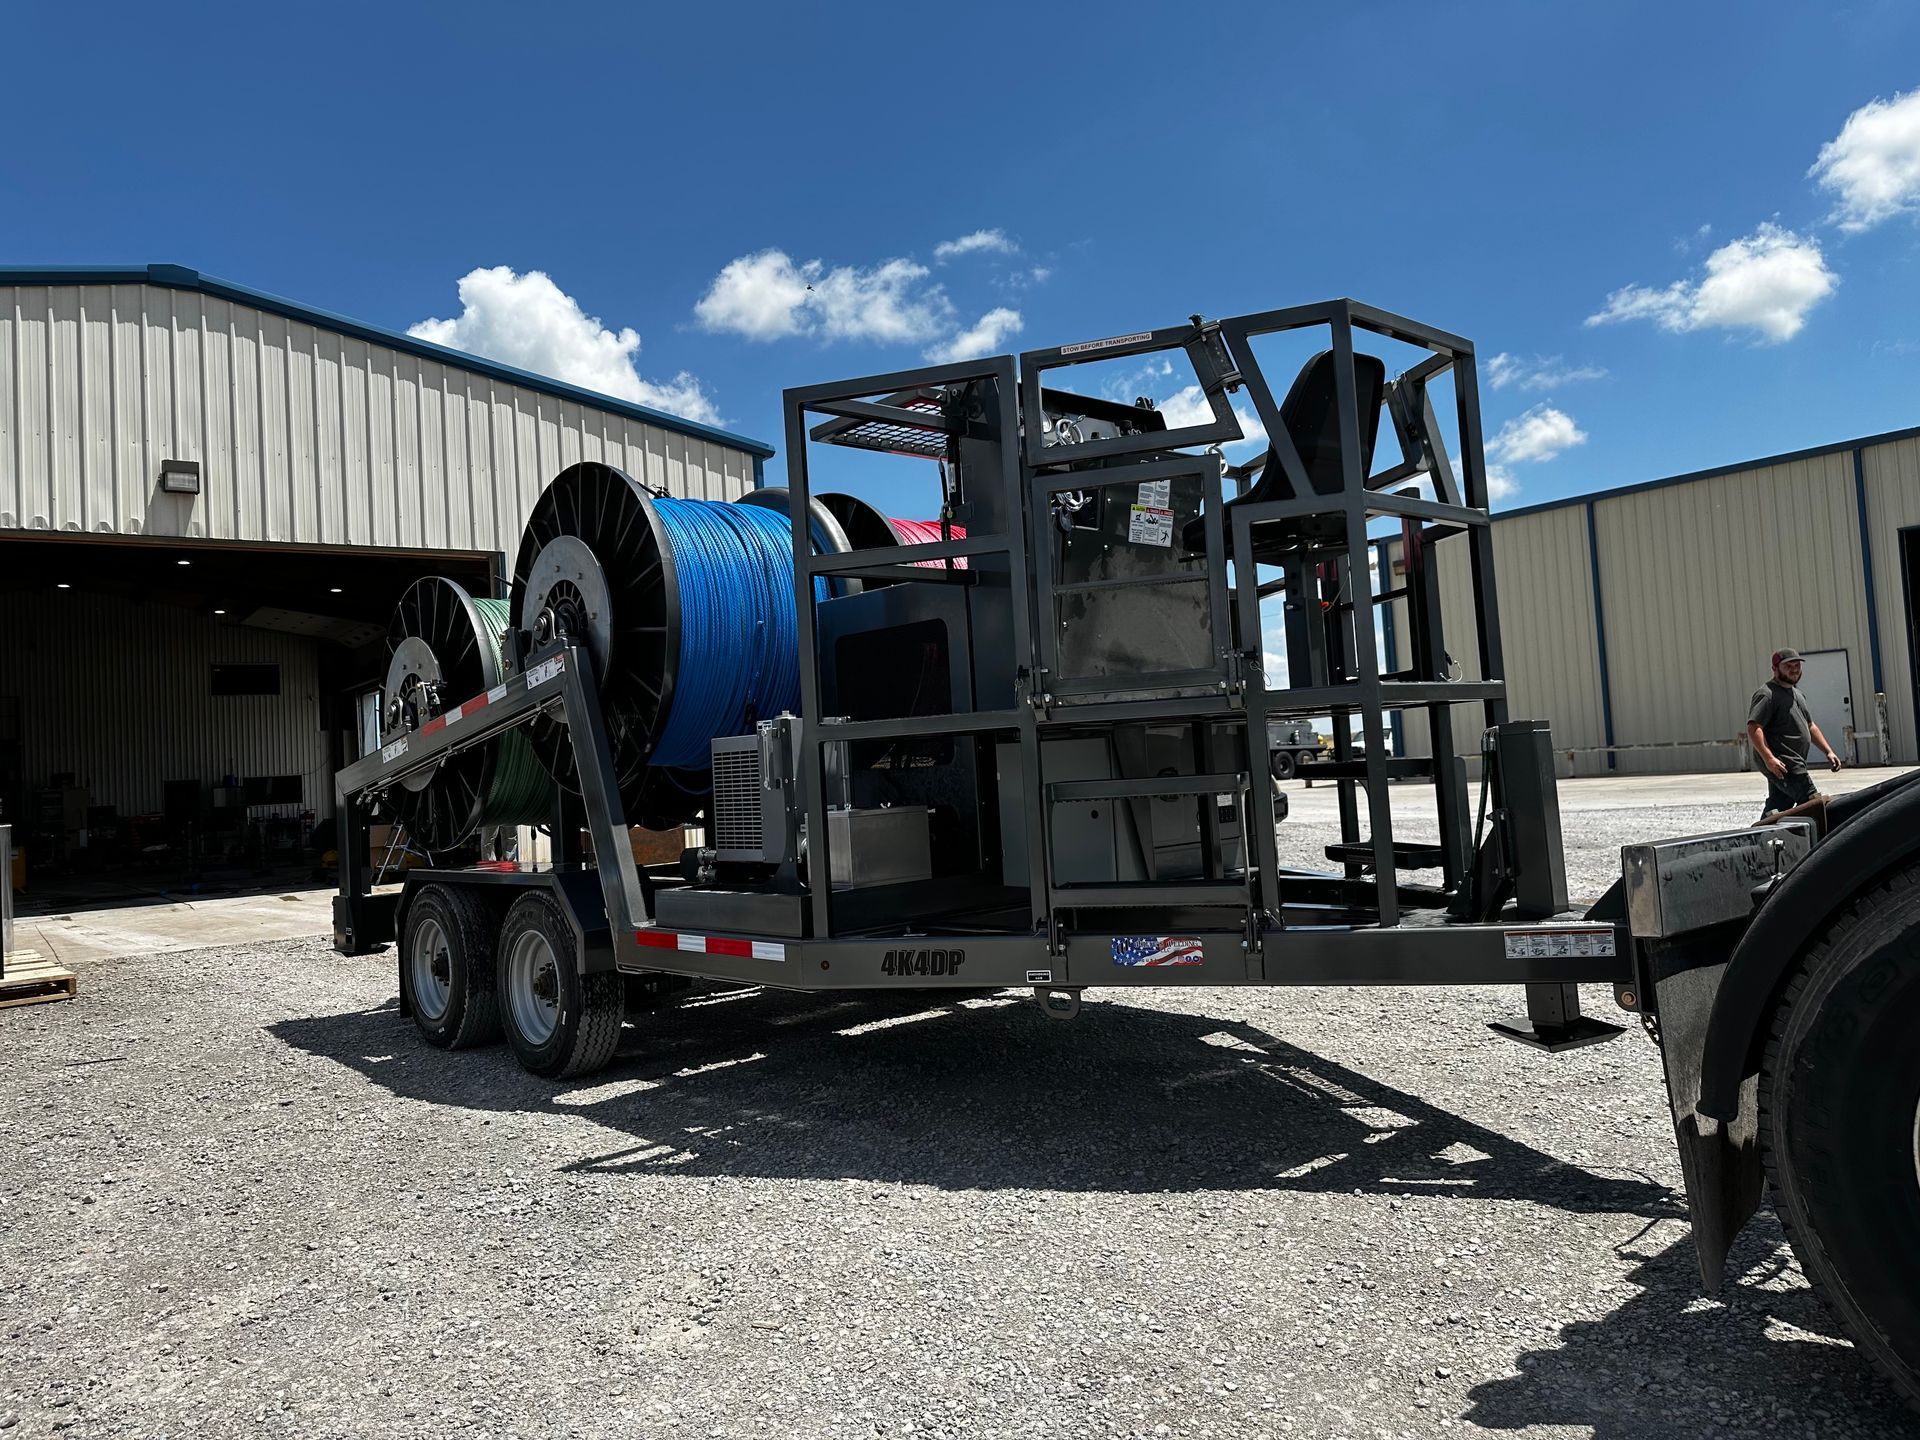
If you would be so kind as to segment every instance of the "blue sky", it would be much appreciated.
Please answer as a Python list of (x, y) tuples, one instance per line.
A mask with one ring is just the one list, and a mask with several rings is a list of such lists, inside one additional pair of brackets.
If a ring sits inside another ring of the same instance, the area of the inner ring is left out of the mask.
[(439, 319), (432, 336), (693, 413), (779, 444), (781, 387), (905, 367), (970, 342), (1015, 350), (1347, 293), (1464, 334), (1505, 363), (1503, 387), (1483, 381), (1485, 423), (1513, 506), (1920, 422), (1920, 8), (1907, 4), (1429, 4), (869, 7), (420, 5), (127, 9), (38, 5), (10, 17), (9, 144), (0, 151), (0, 260), (18, 263), (173, 262), (396, 329)]

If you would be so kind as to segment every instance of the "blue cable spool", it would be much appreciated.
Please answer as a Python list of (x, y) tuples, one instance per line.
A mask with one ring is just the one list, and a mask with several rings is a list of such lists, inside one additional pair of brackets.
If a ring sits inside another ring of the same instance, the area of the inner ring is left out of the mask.
[(703, 771), (710, 766), (710, 742), (715, 738), (746, 733), (757, 720), (800, 708), (800, 691), (791, 521), (771, 508), (663, 498), (654, 502), (673, 552), (679, 587), (680, 672), (665, 724), (654, 741), (653, 765)]
[[(661, 497), (614, 467), (585, 461), (560, 473), (535, 503), (519, 548), (511, 590), (516, 624), (538, 646), (558, 632), (572, 636), (592, 657), (624, 808), (630, 823), (661, 829), (698, 818), (710, 790), (710, 740), (746, 732), (757, 720), (799, 708), (799, 664), (791, 529), (784, 492), (755, 491), (738, 504)], [(566, 729), (548, 719), (530, 727), (536, 754), (559, 785), (578, 788)], [(845, 550), (845, 536), (818, 506), (808, 529), (817, 551)], [(816, 581), (816, 597), (831, 593)]]

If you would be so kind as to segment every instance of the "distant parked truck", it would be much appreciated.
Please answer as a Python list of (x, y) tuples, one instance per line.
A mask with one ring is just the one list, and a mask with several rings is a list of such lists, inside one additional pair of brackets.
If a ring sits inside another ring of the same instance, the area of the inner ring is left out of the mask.
[(1317, 760), (1321, 753), (1321, 742), (1310, 720), (1297, 719), (1291, 720), (1275, 719), (1269, 721), (1268, 728), (1271, 773), (1276, 780), (1292, 779), (1300, 766)]

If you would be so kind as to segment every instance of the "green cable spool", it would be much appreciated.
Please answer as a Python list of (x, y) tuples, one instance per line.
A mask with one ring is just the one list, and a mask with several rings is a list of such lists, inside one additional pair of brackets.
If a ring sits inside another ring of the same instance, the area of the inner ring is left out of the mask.
[[(554, 783), (535, 754), (528, 732), (518, 727), (500, 736), (494, 748), (491, 782), (481, 806), (481, 825), (529, 825), (546, 823), (551, 819), (555, 792)], [(473, 605), (483, 621), (483, 633), (488, 642), (499, 674), (506, 674), (508, 667), (507, 635), (512, 626), (512, 603), (505, 599), (475, 599)]]
[[(389, 626), (390, 659), (381, 712), (383, 744), (398, 739), (471, 697), (500, 685), (508, 673), (508, 637), (511, 609), (507, 600), (475, 599), (453, 580), (434, 576), (417, 582), (404, 594)], [(550, 820), (556, 788), (535, 754), (525, 730), (515, 728), (486, 743), (447, 756), (429, 770), (409, 777), (387, 793), (383, 802), (428, 850), (453, 848), (479, 828), (543, 823)]]

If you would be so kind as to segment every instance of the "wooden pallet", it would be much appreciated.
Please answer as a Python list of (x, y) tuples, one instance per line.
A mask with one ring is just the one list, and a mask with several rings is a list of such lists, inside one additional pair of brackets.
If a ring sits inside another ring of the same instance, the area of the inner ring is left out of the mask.
[(8, 950), (4, 959), (5, 974), (0, 979), (0, 1009), (72, 999), (77, 991), (77, 976), (71, 971), (57, 965), (31, 950)]

